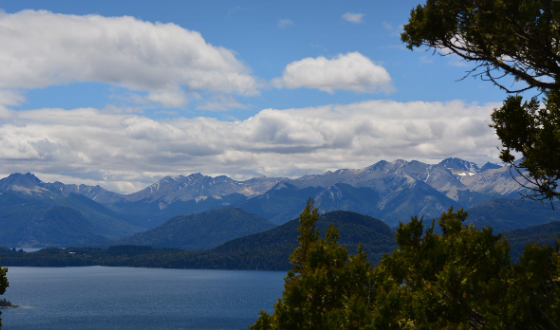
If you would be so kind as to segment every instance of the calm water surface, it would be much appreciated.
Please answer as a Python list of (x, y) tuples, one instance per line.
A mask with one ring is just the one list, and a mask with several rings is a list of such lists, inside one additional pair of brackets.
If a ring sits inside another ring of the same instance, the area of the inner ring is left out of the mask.
[(245, 329), (257, 319), (259, 310), (264, 309), (271, 312), (273, 303), (280, 297), (283, 288), (285, 272), (206, 270), (184, 270), (107, 267), (84, 267), (52, 268), (9, 267), (8, 277), (10, 284), (4, 296), (14, 304), (29, 306), (25, 308), (2, 310), (2, 329), (190, 329)]

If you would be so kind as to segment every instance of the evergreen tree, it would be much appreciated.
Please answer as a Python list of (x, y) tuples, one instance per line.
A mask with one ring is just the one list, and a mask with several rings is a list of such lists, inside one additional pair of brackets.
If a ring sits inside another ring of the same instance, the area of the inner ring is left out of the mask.
[[(6, 268), (2, 268), (0, 265), (0, 295), (4, 294), (6, 290), (6, 289), (9, 285), (8, 278), (7, 280), (7, 275), (8, 269)], [(0, 329), (2, 325), (0, 318)], [(0, 313), (1, 315), (1, 311)]]
[[(467, 73), (488, 80), (509, 93), (515, 93), (535, 88), (540, 93), (545, 92), (542, 108), (536, 98), (524, 103), (519, 95), (508, 97), (501, 108), (495, 110), (492, 116), (496, 133), (502, 142), (501, 159), (526, 178), (519, 182), (534, 191), (528, 196), (534, 199), (549, 199), (560, 198), (558, 183), (560, 176), (560, 165), (558, 149), (560, 145), (560, 114), (559, 110), (560, 78), (560, 0), (427, 0), (424, 5), (419, 5), (411, 11), (409, 21), (400, 37), (410, 50), (416, 47), (426, 46), (436, 51), (459, 56), (467, 62), (476, 63), (475, 68)], [(516, 90), (510, 90), (511, 80), (502, 83), (504, 77), (511, 77), (520, 87)], [(515, 153), (522, 154), (521, 160), (516, 162)]]
[(300, 216), (300, 223), (298, 240), (300, 245), (296, 248), (290, 258), (293, 269), (289, 271), (285, 279), (283, 295), (274, 306), (274, 312), (271, 316), (262, 310), (258, 321), (249, 329), (359, 329), (363, 327), (368, 311), (368, 304), (366, 300), (369, 295), (368, 288), (371, 266), (366, 260), (366, 254), (360, 250), (356, 255), (349, 256), (346, 248), (339, 245), (337, 241), (339, 237), (338, 230), (332, 225), (327, 229), (324, 238), (320, 238), (320, 234), (315, 228), (315, 224), (319, 217), (317, 209), (313, 207), (314, 201), (310, 199)]
[(415, 216), (406, 224), (401, 223), (395, 234), (399, 248), (390, 255), (385, 255), (380, 264), (373, 268), (366, 260), (366, 255), (361, 251), (355, 255), (348, 255), (346, 249), (337, 243), (338, 231), (331, 225), (322, 239), (313, 224), (319, 217), (311, 199), (300, 217), (300, 245), (291, 256), (293, 268), (285, 279), (283, 295), (274, 306), (274, 312), (270, 315), (263, 311), (251, 329), (448, 329), (557, 329), (560, 324), (560, 256), (558, 245), (554, 248), (528, 244), (518, 264), (510, 264), (509, 246), (505, 238), (493, 234), (490, 228), (477, 229), (463, 224), (468, 214), (462, 210), (444, 212), (438, 222), (442, 235), (434, 233), (435, 221), (426, 229), (422, 220)]

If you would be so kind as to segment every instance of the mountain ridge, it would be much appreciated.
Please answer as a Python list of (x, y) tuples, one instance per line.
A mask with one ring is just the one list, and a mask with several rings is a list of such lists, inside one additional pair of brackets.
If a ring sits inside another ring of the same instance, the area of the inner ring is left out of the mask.
[(68, 185), (58, 182), (45, 184), (31, 174), (10, 176), (14, 188), (30, 194), (39, 194), (48, 190), (56, 191), (65, 195), (78, 194), (101, 203), (134, 225), (149, 229), (154, 228), (170, 218), (181, 214), (203, 212), (211, 209), (234, 206), (265, 217), (277, 224), (281, 224), (298, 215), (308, 198), (316, 199), (321, 213), (339, 209), (358, 212), (380, 218), (394, 226), (400, 221), (407, 221), (412, 214), (406, 212), (420, 212), (419, 216), (435, 217), (451, 206), (468, 208), (491, 199), (516, 197), (523, 189), (512, 177), (507, 167), (489, 163), (481, 167), (474, 163), (457, 158), (447, 158), (436, 164), (428, 164), (414, 160), (410, 161), (399, 159), (391, 162), (382, 160), (362, 169), (341, 169), (320, 174), (308, 174), (297, 178), (261, 177), (238, 181), (223, 175), (214, 177), (196, 173), (188, 175), (167, 176), (147, 187), (136, 192), (124, 195), (108, 191), (98, 186)]
[(163, 247), (178, 248), (186, 250), (205, 250), (213, 248), (230, 240), (274, 228), (276, 226), (263, 217), (253, 214), (247, 212), (238, 208), (226, 208), (214, 209), (200, 213), (180, 215), (170, 219), (154, 229), (127, 237), (108, 243), (109, 246), (120, 245), (146, 245), (159, 248)]

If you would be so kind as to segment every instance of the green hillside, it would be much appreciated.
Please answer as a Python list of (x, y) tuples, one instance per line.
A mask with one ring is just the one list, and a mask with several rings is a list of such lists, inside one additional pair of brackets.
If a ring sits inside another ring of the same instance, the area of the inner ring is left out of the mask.
[(265, 218), (261, 216), (249, 213), (237, 208), (221, 208), (195, 214), (180, 215), (169, 220), (154, 229), (141, 233), (114, 242), (110, 245), (142, 245), (156, 247), (167, 247), (178, 248), (188, 250), (206, 250), (217, 246), (229, 240), (267, 230), (276, 227)]
[[(179, 251), (175, 249), (154, 248), (145, 246), (115, 246), (107, 249), (95, 248), (47, 249), (32, 253), (16, 252), (9, 250), (0, 251), (3, 265), (10, 266), (76, 266), (91, 265), (180, 268), (232, 269), (285, 270), (291, 267), (287, 259), (297, 245), (298, 228), (299, 224), (298, 220), (292, 220), (284, 225), (259, 233), (236, 239), (210, 250), (204, 251)], [(322, 215), (316, 227), (323, 233), (331, 222), (340, 229), (340, 244), (347, 246), (351, 253), (355, 252), (360, 241), (371, 262), (377, 263), (383, 254), (391, 252), (397, 247), (391, 229), (381, 221), (368, 216), (346, 211), (335, 211)]]
[(72, 194), (65, 196), (47, 191), (41, 194), (22, 194), (11, 192), (4, 192), (0, 193), (0, 240), (0, 245), (13, 246), (64, 246), (84, 244), (102, 240), (110, 240), (143, 230), (142, 228), (130, 224), (123, 220), (116, 214), (102, 205), (83, 196)]
[(507, 239), (510, 245), (511, 251), (511, 256), (513, 260), (518, 260), (526, 244), (539, 243), (542, 245), (549, 245), (553, 247), (559, 238), (560, 240), (560, 221), (555, 221), (542, 225), (536, 226), (504, 232), (503, 234)]
[[(560, 220), (560, 214), (558, 210), (554, 211), (549, 203), (542, 203), (538, 201), (513, 199), (495, 199), (476, 205), (469, 209), (469, 215), (467, 219), (467, 223), (473, 223), (475, 227), (482, 228), (482, 226), (489, 226), (493, 228), (495, 232), (503, 232), (516, 229), (526, 228), (548, 223), (554, 221)], [(556, 209), (560, 206), (557, 202)]]

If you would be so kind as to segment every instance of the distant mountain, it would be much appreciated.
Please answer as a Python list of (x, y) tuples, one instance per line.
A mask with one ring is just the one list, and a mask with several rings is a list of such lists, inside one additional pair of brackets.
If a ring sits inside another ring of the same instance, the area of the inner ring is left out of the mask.
[(493, 163), (487, 162), (480, 170), (479, 172), (483, 172), (487, 170), (496, 169), (498, 169), (502, 167), (503, 166), (498, 165)]
[(268, 230), (276, 226), (265, 218), (254, 214), (249, 213), (237, 208), (221, 208), (195, 214), (188, 214), (175, 217), (167, 221), (154, 229), (112, 242), (109, 245), (145, 245), (155, 247), (161, 247), (178, 248), (188, 250), (206, 250), (217, 246), (225, 242), (233, 239)]
[(132, 225), (121, 218), (121, 216), (102, 205), (82, 195), (78, 195), (73, 193), (65, 194), (31, 174), (14, 174), (0, 180), (0, 231), (0, 244), (10, 246), (62, 246), (82, 244), (100, 240), (113, 239), (143, 230), (142, 228)]
[(55, 182), (51, 184), (47, 184), (50, 189), (58, 190), (62, 195), (67, 196), (73, 194), (82, 195), (92, 200), (102, 204), (110, 204), (127, 201), (126, 200), (125, 196), (120, 194), (109, 191), (104, 189), (98, 185), (94, 186), (90, 186), (83, 184), (78, 185), (72, 184), (67, 185), (60, 182)]
[(407, 223), (413, 215), (423, 216), (428, 219), (438, 218), (442, 212), (447, 210), (451, 206), (456, 208), (461, 206), (459, 203), (449, 198), (436, 190), (429, 185), (421, 181), (417, 181), (398, 191), (388, 204), (385, 206), (382, 218), (385, 222), (392, 227), (397, 227), (400, 222)]
[(526, 200), (498, 199), (494, 199), (474, 206), (468, 210), (469, 214), (467, 219), (467, 223), (472, 223), (477, 227), (488, 226), (493, 228), (494, 232), (503, 232), (521, 228), (525, 228), (540, 225), (554, 221), (560, 220), (560, 214), (558, 210), (560, 203), (555, 203), (555, 209), (554, 211), (549, 203), (542, 203), (538, 201)]
[[(218, 261), (220, 260), (231, 265), (238, 263), (241, 269), (290, 269), (289, 257), (298, 244), (297, 240), (299, 220), (295, 219), (273, 229), (233, 240), (204, 253), (209, 257)], [(333, 224), (338, 228), (340, 235), (339, 244), (348, 247), (348, 251), (353, 254), (357, 252), (357, 246), (361, 243), (363, 249), (368, 255), (370, 261), (377, 263), (385, 253), (391, 253), (397, 246), (391, 229), (380, 220), (361, 214), (345, 211), (334, 211), (321, 215), (316, 225), (323, 238), (329, 224)]]
[(382, 199), (376, 191), (370, 188), (363, 187), (357, 188), (347, 184), (342, 183), (338, 183), (320, 191), (318, 194), (314, 196), (315, 201), (315, 205), (325, 212), (340, 210), (348, 210), (373, 217), (380, 218), (382, 214), (379, 205)]
[(534, 243), (539, 243), (542, 245), (548, 245), (554, 247), (558, 239), (560, 239), (560, 221), (554, 221), (549, 223), (531, 227), (504, 232), (503, 234), (509, 242), (511, 250), (511, 255), (513, 260), (517, 261), (521, 255), (524, 248), (527, 244)]
[(301, 189), (287, 182), (280, 182), (271, 188), (270, 190), (263, 194), (247, 200), (239, 205), (240, 208), (252, 213), (262, 215), (276, 224), (282, 224), (299, 216), (309, 198), (314, 197), (324, 189), (320, 187), (306, 187)]
[(519, 199), (521, 195), (526, 189), (521, 186), (516, 180), (518, 180), (526, 185), (527, 183), (515, 170), (511, 171), (509, 167), (503, 167), (496, 169), (491, 169), (481, 172), (473, 176), (464, 177), (461, 182), (471, 191), (488, 196), (489, 199), (494, 198), (508, 198)]
[(41, 194), (48, 193), (47, 185), (44, 183), (34, 175), (30, 173), (22, 174), (16, 173), (10, 175), (6, 178), (0, 179), (0, 192), (14, 192), (28, 195)]
[(109, 207), (117, 212), (127, 219), (132, 224), (143, 227), (148, 229), (152, 229), (160, 225), (169, 219), (179, 215), (185, 214), (198, 213), (218, 208), (233, 206), (237, 206), (248, 199), (243, 194), (233, 193), (233, 194), (221, 196), (200, 196), (194, 199), (186, 200), (175, 200), (171, 202), (167, 202), (160, 200), (140, 200), (132, 202), (122, 202), (109, 205)]
[(197, 173), (186, 176), (167, 176), (146, 188), (132, 194), (122, 195), (107, 191), (98, 186), (76, 185), (65, 185), (59, 182), (45, 184), (38, 179), (30, 183), (13, 185), (19, 193), (35, 195), (48, 191), (66, 197), (76, 194), (103, 204), (117, 217), (125, 220), (134, 226), (151, 229), (178, 215), (202, 212), (217, 208), (236, 207), (265, 217), (276, 224), (281, 224), (294, 218), (301, 212), (308, 198), (314, 198), (321, 213), (337, 210), (358, 212), (382, 219), (392, 226), (396, 226), (399, 221), (407, 222), (413, 214), (430, 218), (436, 217), (451, 206), (469, 209), (479, 204), (498, 198), (518, 198), (524, 188), (518, 184), (513, 176), (519, 174), (510, 172), (509, 168), (489, 163), (480, 168), (475, 163), (456, 158), (448, 158), (435, 165), (412, 160), (381, 161), (362, 169), (342, 169), (321, 174), (306, 175), (295, 179), (262, 177), (239, 181), (224, 176), (212, 177)]
[(244, 181), (237, 181), (225, 176), (212, 177), (203, 175), (199, 173), (195, 173), (187, 176), (180, 175), (175, 177), (167, 176), (155, 183), (144, 189), (132, 194), (126, 195), (126, 199), (133, 202), (141, 200), (151, 202), (155, 201), (168, 204), (178, 200), (185, 201), (200, 198), (205, 198), (219, 196), (224, 196), (234, 194), (240, 194), (249, 197), (260, 195), (267, 191), (277, 183), (281, 179), (264, 177), (251, 179)]
[(126, 217), (132, 224), (152, 229), (173, 217), (183, 214), (203, 212), (208, 210), (230, 206), (238, 206), (250, 197), (261, 195), (270, 189), (282, 179), (261, 177), (242, 181), (237, 181), (225, 176), (211, 177), (197, 173), (186, 176), (167, 176), (146, 188), (135, 193), (123, 196), (124, 200), (108, 203), (112, 209)]
[[(371, 166), (358, 170), (340, 170), (319, 175), (308, 175), (297, 179), (285, 180), (301, 189), (307, 187), (329, 187), (338, 183), (343, 183), (360, 188), (364, 187), (374, 190), (381, 198), (378, 206), (380, 210), (384, 209), (386, 204), (394, 204), (391, 200), (398, 195), (402, 195), (402, 189), (409, 187), (415, 187), (413, 183), (423, 182), (450, 199), (465, 207), (470, 207), (478, 203), (498, 197), (517, 197), (519, 191), (524, 190), (511, 176), (507, 168), (496, 165), (488, 165), (482, 170), (474, 163), (456, 158), (448, 158), (435, 165), (431, 165), (416, 161), (397, 160), (393, 162), (381, 161)], [(430, 209), (429, 203), (423, 206), (415, 206), (411, 208), (430, 210), (428, 214), (434, 214), (438, 209)], [(390, 213), (389, 209), (385, 210), (385, 214)], [(454, 204), (448, 203), (446, 208)]]
[(477, 164), (472, 162), (457, 158), (448, 158), (441, 161), (438, 165), (450, 170), (455, 171), (460, 171), (468, 173), (472, 173), (473, 175), (480, 171), (480, 170)]

